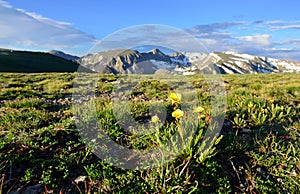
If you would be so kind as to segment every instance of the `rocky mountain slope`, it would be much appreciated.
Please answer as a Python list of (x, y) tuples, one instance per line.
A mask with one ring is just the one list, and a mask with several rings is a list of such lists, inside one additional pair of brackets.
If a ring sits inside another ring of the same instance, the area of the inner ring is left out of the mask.
[(246, 54), (231, 52), (217, 53), (219, 52), (213, 52), (208, 55), (204, 60), (200, 61), (200, 64), (205, 62), (206, 63), (214, 64), (215, 66), (219, 68), (220, 73), (229, 74), (236, 73), (241, 74), (262, 73), (285, 72), (300, 72), (300, 63), (298, 62), (290, 61), (286, 60), (282, 60), (271, 58), (260, 56)]
[(88, 55), (81, 58), (77, 61), (82, 65), (95, 71), (103, 73), (110, 73), (119, 74), (117, 73), (126, 74), (152, 74), (157, 73), (162, 70), (166, 72), (175, 72), (179, 68), (188, 68), (192, 66), (187, 57), (180, 53), (175, 53), (172, 55), (167, 55), (162, 52), (158, 49), (155, 49), (148, 52), (142, 53), (135, 50), (111, 50)]
[(111, 50), (85, 56), (77, 60), (81, 65), (101, 73), (128, 74), (152, 74), (157, 73), (180, 74), (188, 75), (189, 74), (195, 74), (203, 72), (210, 72), (226, 74), (231, 74), (235, 73), (240, 74), (263, 73), (284, 72), (300, 72), (300, 63), (286, 60), (282, 60), (260, 56), (230, 52), (213, 52), (209, 54), (188, 52), (179, 53), (179, 52), (169, 55), (165, 54), (158, 49), (155, 49), (150, 51), (141, 53), (135, 50)]

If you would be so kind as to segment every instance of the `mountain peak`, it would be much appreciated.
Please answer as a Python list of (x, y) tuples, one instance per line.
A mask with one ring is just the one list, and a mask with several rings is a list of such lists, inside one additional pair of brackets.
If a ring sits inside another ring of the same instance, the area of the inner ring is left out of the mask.
[(151, 53), (157, 55), (166, 55), (164, 53), (157, 48), (154, 49), (149, 51), (148, 53)]
[(50, 50), (48, 51), (46, 52), (51, 54), (54, 53), (64, 53), (62, 51), (56, 50)]
[(45, 52), (51, 54), (64, 59), (74, 61), (78, 59), (79, 59), (79, 57), (64, 53), (64, 52), (56, 50), (51, 50), (47, 52)]

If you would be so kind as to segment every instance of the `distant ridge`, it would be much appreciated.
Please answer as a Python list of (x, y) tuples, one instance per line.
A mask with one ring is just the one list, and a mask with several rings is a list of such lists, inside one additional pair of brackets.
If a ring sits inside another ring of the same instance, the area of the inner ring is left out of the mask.
[(47, 53), (63, 58), (67, 60), (70, 60), (75, 61), (79, 59), (81, 57), (78, 57), (73, 55), (67, 54), (61, 51), (55, 50), (51, 50), (47, 52)]
[(245, 74), (266, 73), (289, 72), (300, 72), (300, 63), (295, 61), (283, 60), (261, 56), (247, 54), (243, 53), (231, 52), (212, 52), (205, 58), (206, 62), (214, 65), (219, 68), (221, 74)]
[(87, 68), (81, 66), (76, 62), (59, 57), (52, 54), (47, 53), (43, 52), (21, 51), (14, 50), (8, 49), (0, 49), (0, 72), (22, 72), (26, 73), (47, 72), (75, 72), (80, 66), (80, 70), (86, 72), (94, 72)]

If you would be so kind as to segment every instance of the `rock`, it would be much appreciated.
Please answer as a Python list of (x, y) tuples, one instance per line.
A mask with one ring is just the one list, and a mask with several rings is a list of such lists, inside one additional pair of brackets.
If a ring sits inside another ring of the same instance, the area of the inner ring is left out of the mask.
[(87, 178), (87, 176), (81, 176), (77, 177), (74, 181), (75, 182), (78, 184), (80, 182), (84, 182)]
[(171, 73), (169, 70), (165, 69), (159, 69), (155, 71), (155, 74), (158, 75), (170, 75)]

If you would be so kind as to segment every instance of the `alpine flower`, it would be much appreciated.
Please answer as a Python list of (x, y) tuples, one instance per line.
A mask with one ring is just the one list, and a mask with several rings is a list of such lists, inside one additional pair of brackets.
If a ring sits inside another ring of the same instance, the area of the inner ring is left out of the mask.
[(172, 117), (176, 118), (177, 119), (178, 119), (184, 115), (184, 112), (182, 110), (178, 109), (172, 112)]
[(205, 109), (203, 107), (199, 106), (195, 108), (194, 111), (194, 112), (198, 113), (202, 113)]
[(155, 123), (159, 122), (160, 119), (159, 118), (157, 115), (154, 115), (153, 117), (152, 115), (151, 122)]
[(252, 108), (254, 105), (251, 101), (250, 103), (249, 101), (248, 108)]
[(172, 102), (172, 104), (177, 103), (179, 103), (181, 100), (181, 95), (173, 92), (170, 94), (170, 99)]
[(270, 98), (268, 98), (268, 100), (270, 103), (274, 103), (274, 99)]

